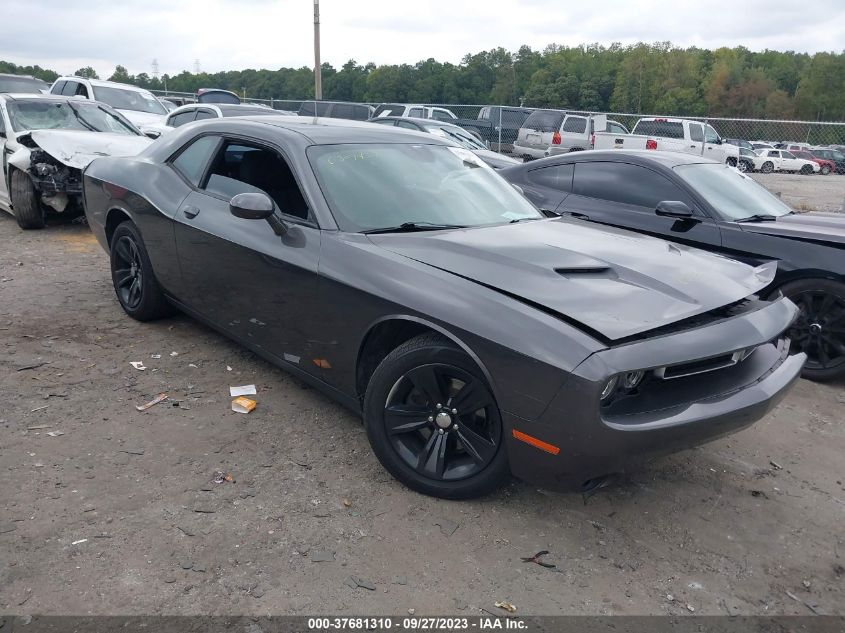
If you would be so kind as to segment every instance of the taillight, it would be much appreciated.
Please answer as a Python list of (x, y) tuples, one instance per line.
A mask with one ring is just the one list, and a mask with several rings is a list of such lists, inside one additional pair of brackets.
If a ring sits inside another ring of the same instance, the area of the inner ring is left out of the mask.
[(561, 144), (561, 136), (559, 131), (555, 131), (553, 134), (552, 140), (552, 144), (557, 145)]
[(649, 150), (656, 150), (657, 148), (657, 141), (653, 139), (648, 139), (646, 143), (646, 149)]
[(594, 148), (595, 142), (595, 134), (592, 134), (591, 137), (590, 144), (591, 148)]

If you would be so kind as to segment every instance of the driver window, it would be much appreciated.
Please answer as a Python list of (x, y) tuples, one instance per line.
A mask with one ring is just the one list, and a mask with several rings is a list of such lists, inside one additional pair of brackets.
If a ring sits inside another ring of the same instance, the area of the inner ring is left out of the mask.
[(705, 125), (705, 142), (710, 143), (715, 143), (718, 141), (719, 137), (718, 133), (709, 125)]
[(227, 140), (222, 146), (213, 160), (207, 182), (203, 188), (210, 194), (229, 200), (237, 194), (250, 192), (264, 193), (272, 199), (280, 213), (304, 220), (309, 218), (308, 207), (290, 168), (285, 160), (275, 151), (265, 147)]

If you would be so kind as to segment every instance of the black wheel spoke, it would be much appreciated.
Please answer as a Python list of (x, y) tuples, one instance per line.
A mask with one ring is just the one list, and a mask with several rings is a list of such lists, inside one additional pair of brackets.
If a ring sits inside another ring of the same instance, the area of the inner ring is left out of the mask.
[(117, 256), (121, 259), (123, 263), (128, 264), (132, 264), (133, 262), (132, 253), (131, 255), (130, 249), (127, 245), (127, 241), (124, 237), (117, 242), (115, 247)]
[(136, 277), (132, 282), (129, 288), (128, 293), (128, 302), (133, 305), (137, 300), (140, 294), (140, 283), (138, 278)]
[(824, 337), (824, 341), (834, 350), (836, 351), (838, 356), (845, 356), (845, 345), (842, 341), (835, 337), (828, 335)]
[(423, 450), (420, 454), (417, 469), (424, 474), (438, 479), (442, 478), (445, 471), (447, 443), (448, 438), (447, 434), (433, 433)]
[(407, 373), (407, 377), (431, 405), (445, 402), (444, 392), (440, 378), (435, 367), (430, 365), (418, 367)]
[(123, 268), (115, 270), (115, 282), (118, 287), (122, 288), (126, 286), (129, 282), (133, 280), (132, 272), (130, 268)]
[(492, 403), (491, 397), (485, 386), (479, 380), (473, 380), (464, 384), (463, 386), (451, 402), (451, 406), (459, 411), (461, 415), (470, 414), (487, 407)]
[(475, 461), (482, 464), (487, 462), (494, 456), (496, 449), (496, 445), (476, 432), (467, 425), (462, 423), (457, 430), (457, 435), (466, 451), (472, 456)]
[(414, 432), (432, 426), (428, 419), (430, 414), (428, 409), (425, 407), (409, 405), (393, 405), (385, 408), (384, 419), (387, 432), (392, 435)]

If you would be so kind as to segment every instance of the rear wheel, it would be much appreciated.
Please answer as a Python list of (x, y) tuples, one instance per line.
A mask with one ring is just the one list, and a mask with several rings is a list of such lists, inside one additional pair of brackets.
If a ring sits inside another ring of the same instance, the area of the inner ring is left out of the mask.
[(491, 391), (481, 372), (469, 356), (440, 335), (424, 334), (408, 341), (391, 352), (376, 369), (367, 388), (364, 405), (364, 419), (369, 441), (380, 462), (396, 479), (415, 491), (438, 497), (455, 499), (476, 497), (493, 491), (509, 477), (509, 471), (501, 415)]
[(747, 172), (752, 171), (752, 168), (750, 164), (746, 161), (743, 160), (738, 162), (737, 167), (740, 171), (744, 173)]
[(821, 175), (826, 175), (830, 174), (831, 170), (830, 166), (828, 165), (823, 165), (820, 170)]
[(31, 178), (22, 171), (16, 169), (11, 173), (10, 188), (10, 199), (15, 218), (20, 228), (27, 230), (44, 228), (46, 224), (44, 209), (41, 204)]
[(768, 161), (765, 161), (761, 167), (761, 172), (766, 174), (771, 173), (774, 171), (774, 166), (772, 162)]
[(779, 290), (798, 306), (801, 312), (789, 331), (789, 335), (793, 342), (793, 349), (797, 348), (807, 354), (808, 359), (802, 375), (811, 380), (829, 380), (845, 375), (845, 284), (833, 280), (823, 279), (806, 279), (787, 283)]
[(174, 310), (165, 297), (155, 277), (150, 260), (137, 227), (131, 221), (125, 221), (118, 226), (113, 235), (110, 247), (111, 270), (114, 288), (121, 306), (128, 315), (139, 321), (148, 321), (172, 314)]

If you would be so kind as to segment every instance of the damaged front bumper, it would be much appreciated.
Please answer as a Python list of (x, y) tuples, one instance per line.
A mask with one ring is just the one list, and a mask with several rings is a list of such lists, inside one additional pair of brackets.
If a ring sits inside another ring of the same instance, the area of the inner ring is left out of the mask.
[(10, 164), (28, 173), (33, 183), (35, 189), (40, 195), (41, 201), (55, 211), (61, 213), (71, 209), (81, 210), (82, 178), (82, 173), (81, 169), (63, 164), (38, 146), (30, 139), (18, 139), (23, 141), (25, 147), (12, 154), (9, 160)]

